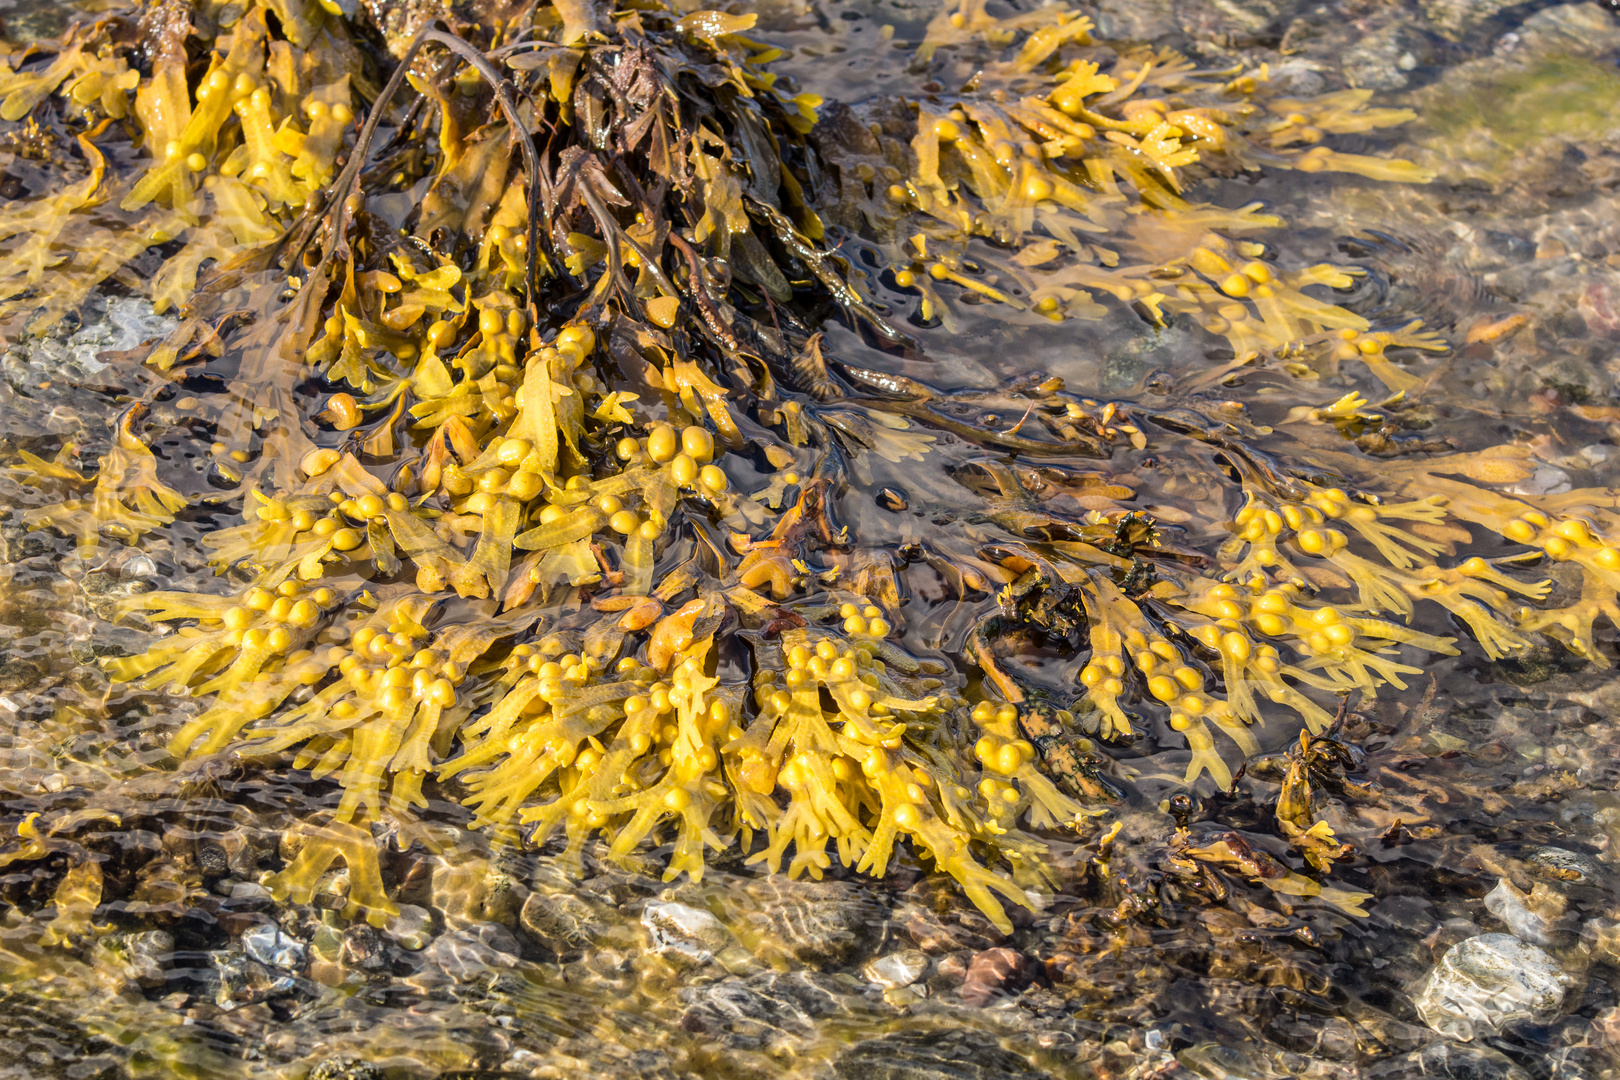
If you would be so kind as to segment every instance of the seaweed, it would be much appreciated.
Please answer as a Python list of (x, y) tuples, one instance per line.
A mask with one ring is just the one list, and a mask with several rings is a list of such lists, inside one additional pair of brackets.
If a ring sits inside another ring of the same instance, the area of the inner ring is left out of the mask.
[(1189, 192), (1203, 176), (1266, 170), (1350, 173), (1382, 182), (1427, 184), (1433, 173), (1403, 160), (1333, 151), (1326, 139), (1404, 124), (1416, 116), (1411, 110), (1371, 107), (1371, 90), (1342, 90), (1308, 98), (1288, 97), (1264, 69), (1205, 70), (1171, 50), (1125, 46), (1092, 39), (1090, 18), (1059, 5), (1005, 19), (993, 17), (978, 0), (961, 0), (933, 19), (917, 57), (928, 62), (940, 48), (967, 53), (978, 65), (967, 85), (909, 104), (915, 132), (907, 142), (885, 132), (833, 144), (829, 157), (839, 171), (843, 224), (873, 233), (887, 254), (897, 287), (917, 292), (919, 318), (954, 320), (943, 284), (963, 298), (985, 299), (1054, 319), (1103, 317), (1099, 296), (1121, 301), (1161, 325), (1179, 316), (1228, 341), (1239, 362), (1325, 350), (1337, 360), (1361, 358), (1392, 391), (1418, 383), (1384, 355), (1388, 347), (1443, 351), (1444, 343), (1420, 324), (1374, 329), (1366, 319), (1305, 290), (1349, 288), (1360, 270), (1341, 266), (1280, 267), (1252, 237), (1285, 224), (1256, 203), (1232, 209), (1188, 200)]
[[(1000, 930), (1055, 882), (1053, 849), (1134, 785), (1108, 748), (1144, 738), (1187, 748), (1184, 784), (1229, 788), (1273, 717), (1306, 728), (1279, 825), (1323, 874), (1341, 851), (1310, 817), (1306, 771), (1327, 753), (1334, 698), (1406, 685), (1420, 658), (1456, 652), (1455, 639), (1413, 625), (1433, 603), (1499, 658), (1549, 632), (1599, 663), (1593, 621), (1620, 618), (1613, 495), (1588, 490), (1533, 501), (1495, 490), (1524, 478), (1523, 454), (1510, 448), (1395, 462), (1375, 474), (1339, 444), (1375, 417), (1357, 394), (1286, 420), (1276, 453), (1236, 402), (1096, 400), (1036, 372), (991, 389), (953, 391), (845, 361), (814, 328), (835, 317), (875, 348), (920, 355), (840, 251), (824, 169), (836, 166), (902, 288), (921, 292), (924, 316), (949, 314), (940, 283), (1056, 317), (1100, 314), (1094, 293), (1131, 303), (1149, 322), (1185, 316), (1251, 363), (1260, 353), (1328, 371), (1353, 358), (1393, 392), (1421, 389), (1386, 351), (1442, 346), (1416, 323), (1383, 329), (1306, 291), (1349, 284), (1349, 268), (1288, 266), (1245, 237), (1279, 220), (1192, 201), (1203, 170), (1342, 170), (1383, 182), (1423, 182), (1406, 162), (1334, 153), (1321, 140), (1406, 121), (1359, 91), (1288, 99), (1257, 72), (1201, 72), (1180, 56), (1094, 43), (1085, 18), (1054, 8), (1000, 22), (969, 1), (937, 22), (924, 48), (1000, 48), (972, 86), (915, 107), (911, 141), (876, 140), (867, 162), (819, 135), (817, 101), (776, 80), (750, 15), (560, 5), (507, 27), (425, 25), (395, 46), (376, 87), (341, 14), (251, 2), (192, 65), (174, 53), (131, 67), (108, 21), (81, 28), (2, 78), (0, 115), (75, 135), (61, 191), (7, 211), (4, 318), (44, 329), (101, 282), (163, 254), (148, 293), (184, 317), (144, 358), (156, 385), (211, 372), (228, 388), (201, 404), (216, 486), (181, 495), (138, 432), (148, 401), (123, 411), (88, 496), (30, 510), (28, 521), (76, 536), (87, 559), (104, 536), (132, 543), (186, 515), (241, 518), (205, 538), (218, 591), (141, 593), (116, 603), (118, 616), (163, 628), (144, 652), (103, 662), (110, 679), (208, 699), (170, 738), (173, 757), (282, 755), (338, 789), (330, 809), (296, 833), (272, 890), (302, 902), (338, 859), (349, 868), (349, 910), (381, 924), (395, 911), (377, 838), (413, 843), (436, 785), (497, 836), (623, 859), (668, 838), (667, 876), (701, 875), (711, 854), (732, 849), (773, 871), (821, 876), (834, 862), (881, 877), (903, 844), (952, 877)], [(873, 544), (839, 522), (840, 497), (866, 483), (873, 461), (938, 470), (975, 509), (939, 512), (905, 545)], [(1191, 876), (1222, 866), (1360, 915), (1363, 896), (1320, 883), (1228, 834), (1178, 836), (1173, 863)], [(974, 605), (958, 658), (898, 643), (906, 566), (923, 564)], [(52, 460), (27, 452), (14, 472), (42, 487), (89, 485), (68, 445)], [(1041, 683), (1019, 664), (1029, 642), (1059, 643), (1075, 661), (1062, 686)], [(1576, 566), (1585, 591), (1570, 603), (1518, 566), (1533, 555)], [(1173, 458), (1198, 498), (1142, 493), (1132, 469)], [(1491, 558), (1457, 552), (1491, 535), (1522, 548)], [(30, 215), (51, 239), (23, 236)]]

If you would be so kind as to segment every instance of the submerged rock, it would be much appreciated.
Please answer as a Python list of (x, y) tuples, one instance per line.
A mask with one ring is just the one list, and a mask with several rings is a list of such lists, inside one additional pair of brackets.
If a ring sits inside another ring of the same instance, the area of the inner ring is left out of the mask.
[(731, 978), (709, 985), (683, 989), (679, 996), (687, 1005), (680, 1022), (684, 1030), (718, 1041), (733, 1050), (762, 1050), (773, 1054), (813, 1038), (827, 1019), (862, 1008), (863, 1002), (843, 980), (817, 973), (799, 972), (784, 974), (769, 972), (743, 979)]
[(1531, 893), (1523, 893), (1504, 877), (1484, 900), (1487, 910), (1503, 922), (1514, 936), (1533, 945), (1548, 946), (1553, 944), (1556, 920), (1562, 915), (1565, 899), (1539, 882)]
[(357, 1058), (345, 1055), (338, 1055), (320, 1061), (308, 1074), (308, 1080), (382, 1080), (384, 1073), (376, 1066)]
[(855, 883), (836, 881), (786, 881), (765, 879), (748, 888), (749, 895), (761, 905), (743, 918), (771, 951), (783, 954), (800, 963), (820, 969), (835, 968), (855, 961), (867, 951), (889, 914), (868, 888)]
[(433, 921), (431, 913), (418, 905), (400, 904), (398, 913), (384, 930), (387, 937), (403, 949), (410, 951), (418, 951), (426, 947), (433, 939)]
[(1050, 1075), (1032, 1067), (1025, 1059), (1003, 1048), (988, 1035), (973, 1031), (905, 1031), (856, 1044), (834, 1061), (833, 1072), (842, 1080), (1026, 1080)]
[(304, 944), (284, 932), (275, 923), (265, 923), (252, 928), (242, 934), (241, 940), (245, 953), (254, 960), (269, 967), (293, 971), (302, 967), (306, 958), (306, 949)]
[(714, 915), (706, 911), (675, 902), (654, 902), (646, 905), (641, 920), (651, 939), (651, 949), (656, 955), (678, 963), (701, 965), (712, 959), (715, 953), (732, 943), (732, 935)]
[(297, 983), (290, 975), (277, 975), (266, 966), (250, 958), (217, 951), (211, 956), (218, 980), (214, 1001), (222, 1010), (229, 1011), (269, 999), (292, 990)]
[(126, 951), (127, 962), (137, 980), (141, 985), (149, 988), (161, 985), (168, 979), (168, 967), (172, 963), (175, 946), (174, 936), (168, 931), (159, 929), (132, 934), (127, 940)]
[(863, 973), (870, 981), (887, 989), (894, 989), (909, 986), (924, 976), (929, 966), (928, 956), (919, 950), (906, 950), (879, 958), (866, 966)]
[(452, 929), (434, 940), (423, 954), (451, 979), (462, 983), (484, 981), (501, 970), (516, 967), (522, 948), (510, 932), (495, 924), (484, 924), (467, 929)]
[(565, 893), (548, 894), (536, 891), (527, 897), (519, 914), (519, 926), (530, 939), (560, 955), (583, 950), (606, 937), (611, 911), (582, 897)]
[(1024, 955), (1010, 948), (999, 947), (982, 951), (974, 956), (968, 965), (964, 981), (958, 992), (964, 1003), (974, 1006), (984, 1006), (999, 996), (1012, 994), (1029, 984), (1032, 975), (1030, 962)]
[(1551, 955), (1508, 934), (1491, 933), (1470, 938), (1450, 948), (1413, 992), (1413, 1003), (1425, 1023), (1439, 1033), (1461, 1041), (1472, 1040), (1480, 1028), (1490, 1032), (1513, 1020), (1548, 1016), (1558, 1009), (1572, 980)]
[(1436, 1042), (1422, 1049), (1379, 1062), (1364, 1072), (1365, 1080), (1418, 1080), (1429, 1077), (1433, 1080), (1529, 1080), (1529, 1075), (1501, 1053), (1481, 1046)]

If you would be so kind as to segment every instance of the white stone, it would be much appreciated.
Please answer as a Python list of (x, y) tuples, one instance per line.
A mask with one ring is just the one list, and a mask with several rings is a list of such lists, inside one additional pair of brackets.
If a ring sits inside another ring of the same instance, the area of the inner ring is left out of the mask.
[(1445, 1036), (1462, 1041), (1472, 1040), (1477, 1030), (1494, 1031), (1509, 1021), (1525, 1018), (1545, 1018), (1557, 1011), (1572, 980), (1561, 968), (1556, 960), (1543, 950), (1507, 934), (1493, 933), (1471, 937), (1450, 948), (1434, 968), (1414, 988), (1412, 996), (1416, 1010), (1428, 1026)]
[(928, 957), (919, 950), (906, 950), (875, 959), (864, 968), (864, 976), (871, 982), (888, 989), (896, 989), (909, 986), (922, 977), (927, 970), (929, 962)]
[(1551, 943), (1550, 931), (1545, 918), (1528, 908), (1524, 902), (1525, 896), (1505, 878), (1483, 899), (1486, 909), (1505, 924), (1513, 935), (1521, 940), (1537, 946), (1545, 946)]
[(653, 952), (668, 959), (696, 964), (706, 963), (733, 941), (731, 934), (717, 918), (709, 912), (676, 902), (655, 902), (646, 904), (641, 921), (649, 933)]
[(426, 947), (432, 939), (432, 916), (426, 909), (415, 905), (401, 904), (397, 915), (392, 919), (384, 930), (385, 935), (401, 947), (409, 951), (418, 951)]
[(306, 950), (303, 943), (287, 935), (274, 923), (266, 923), (251, 928), (242, 934), (241, 940), (245, 952), (252, 959), (267, 966), (287, 970), (301, 969), (306, 957)]

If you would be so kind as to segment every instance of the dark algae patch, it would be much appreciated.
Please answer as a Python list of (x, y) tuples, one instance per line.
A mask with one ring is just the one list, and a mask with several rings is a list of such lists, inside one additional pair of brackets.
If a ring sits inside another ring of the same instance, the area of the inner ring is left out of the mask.
[[(1600, 5), (1339, 5), (1364, 48), (1289, 3), (1050, 6), (665, 5), (648, 1), (157, 0), (73, 5), (47, 35), (7, 18), (0, 96), (0, 435), (0, 826), (0, 1076), (1208, 1077), (1601, 1076), (1614, 1070), (1616, 929), (1609, 842), (1620, 816), (1612, 667), (1620, 615), (1620, 494), (1613, 488), (1620, 344), (1619, 25)], [(818, 26), (842, 64), (884, 66), (883, 95), (845, 102), (802, 90)], [(1449, 42), (1367, 81), (1366, 56), (1424, 33)]]

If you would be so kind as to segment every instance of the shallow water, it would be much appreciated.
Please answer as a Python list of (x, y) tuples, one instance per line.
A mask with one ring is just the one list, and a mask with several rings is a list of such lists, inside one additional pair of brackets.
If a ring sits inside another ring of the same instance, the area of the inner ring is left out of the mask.
[[(175, 762), (164, 745), (200, 701), (109, 682), (96, 661), (145, 649), (147, 632), (112, 620), (116, 599), (153, 588), (219, 592), (200, 541), (240, 508), (197, 508), (131, 546), (111, 543), (82, 560), (75, 539), (21, 524), (21, 511), (48, 501), (20, 469), (0, 473), (0, 823), (11, 836), (0, 857), (0, 1078), (645, 1076), (939, 1079), (1047, 1077), (1598, 1078), (1620, 1060), (1620, 872), (1609, 850), (1620, 826), (1620, 690), (1615, 626), (1599, 623), (1600, 666), (1539, 635), (1524, 653), (1492, 661), (1451, 615), (1420, 607), (1414, 628), (1459, 638), (1456, 657), (1401, 651), (1420, 674), (1351, 701), (1340, 735), (1355, 766), (1319, 781), (1315, 811), (1352, 850), (1324, 878), (1372, 896), (1363, 919), (1235, 873), (1176, 874), (1178, 823), (1207, 838), (1234, 833), (1300, 869), (1274, 819), (1283, 767), (1258, 761), (1227, 790), (1182, 784), (1189, 753), (1160, 716), (1136, 742), (1107, 748), (1106, 778), (1123, 793), (1099, 821), (1122, 825), (1110, 850), (1092, 832), (1049, 835), (1057, 887), (1005, 937), (952, 884), (903, 848), (880, 881), (835, 869), (821, 882), (767, 876), (735, 849), (712, 855), (702, 882), (662, 880), (667, 847), (612, 863), (594, 846), (576, 877), (555, 848), (521, 849), (473, 831), (455, 785), (431, 783), (416, 842), (384, 853), (383, 879), (403, 913), (386, 931), (343, 917), (341, 896), (280, 904), (262, 883), (291, 857), (296, 823), (338, 804), (339, 786), (292, 766), (291, 753)], [(1339, 148), (1411, 159), (1439, 173), (1427, 186), (1280, 171), (1201, 181), (1196, 197), (1228, 208), (1261, 199), (1289, 225), (1264, 234), (1269, 261), (1292, 268), (1330, 260), (1365, 272), (1336, 302), (1384, 327), (1422, 318), (1451, 348), (1397, 357), (1423, 384), (1389, 410), (1399, 436), (1467, 452), (1510, 442), (1530, 449), (1527, 497), (1620, 483), (1620, 17), (1603, 4), (1245, 0), (1109, 0), (1091, 10), (1101, 36), (1177, 47), (1210, 69), (1267, 62), (1308, 91), (1352, 85), (1418, 111), (1415, 123), (1353, 137)], [(1372, 483), (1386, 466), (1323, 425), (1289, 420), (1357, 388), (1377, 404), (1389, 395), (1359, 364), (1327, 375), (1266, 362), (1232, 370), (1224, 341), (1175, 321), (1158, 329), (1121, 304), (1100, 319), (1057, 322), (990, 304), (956, 304), (950, 326), (921, 320), (915, 293), (868, 261), (870, 290), (917, 339), (903, 354), (830, 320), (827, 356), (953, 391), (990, 391), (1041, 370), (1078, 395), (1158, 406), (1241, 401), (1265, 448), (1306, 461), (1354, 452)], [(992, 592), (962, 592), (907, 548), (1004, 540), (983, 468), (1008, 456), (919, 424), (891, 430), (849, 405), (848, 477), (832, 509), (859, 545), (816, 569), (894, 567), (902, 645), (962, 670), (972, 628), (997, 604)], [(168, 380), (129, 356), (176, 325), (115, 284), (44, 340), (12, 332), (0, 366), (5, 464), (77, 442), (84, 462), (108, 449), (110, 416), (148, 397), (165, 479), (194, 500), (216, 492), (208, 401), (224, 387), (218, 368)], [(925, 96), (971, 75), (971, 62), (948, 48), (926, 66), (913, 61), (932, 3), (761, 4), (757, 35), (792, 50), (774, 66), (804, 89), (873, 116), (886, 95)], [(1452, 945), (1494, 931), (1539, 937), (1569, 985), (1557, 1008), (1461, 1039), (1432, 1030), (1414, 1003), (1421, 981)], [(1109, 457), (1024, 461), (1105, 473), (1135, 494), (1101, 497), (1070, 476), (1048, 499), (1066, 514), (1123, 503), (1155, 515), (1176, 550), (1210, 556), (1242, 498), (1205, 483), (1213, 452), (1153, 443)], [(1008, 660), (1031, 685), (1072, 696), (1088, 655), (1026, 639)], [(57, 32), (50, 4), (0, 9), (13, 40)], [(962, 411), (1003, 432), (1021, 419), (1004, 397), (962, 397)], [(61, 883), (87, 864), (100, 871), (99, 902), (71, 911)], [(1273, 754), (1298, 742), (1293, 714), (1281, 709), (1258, 739)], [(32, 814), (45, 830), (44, 851), (12, 860)], [(1514, 551), (1505, 539), (1475, 536), (1456, 556)], [(754, 491), (768, 476), (738, 461), (732, 481)], [(871, 243), (846, 235), (843, 252), (858, 266)]]

